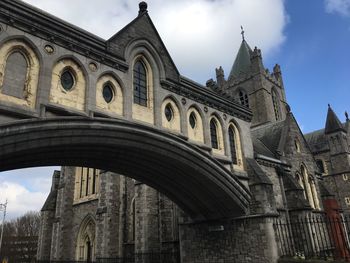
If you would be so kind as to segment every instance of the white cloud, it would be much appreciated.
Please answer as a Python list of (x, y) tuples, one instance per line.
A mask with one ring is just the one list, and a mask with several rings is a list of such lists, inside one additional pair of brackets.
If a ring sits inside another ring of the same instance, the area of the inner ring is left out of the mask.
[(7, 198), (8, 200), (8, 218), (10, 219), (21, 215), (28, 211), (39, 211), (42, 207), (49, 193), (51, 186), (51, 182), (53, 171), (59, 169), (59, 167), (41, 167), (39, 168), (33, 168), (21, 169), (3, 172), (0, 173), (0, 203), (4, 203)]
[[(148, 0), (148, 7), (149, 13), (152, 19), (181, 74), (203, 83), (208, 79), (213, 76), (215, 67), (222, 65), (228, 75), (241, 40), (240, 25), (244, 26), (247, 40), (253, 48), (255, 45), (262, 49), (265, 57), (278, 48), (285, 39), (283, 32), (287, 20), (287, 16), (284, 7), (284, 0), (218, 0), (214, 1), (202, 0), (180, 0), (176, 1)], [(106, 39), (110, 37), (137, 16), (139, 0), (126, 1), (122, 0), (104, 0), (96, 1), (76, 0), (72, 1), (68, 0), (25, 0), (28, 2), (78, 26)]]
[(328, 13), (337, 13), (344, 16), (350, 16), (350, 0), (325, 0), (325, 4), (326, 10)]
[(31, 192), (22, 185), (6, 181), (0, 183), (0, 203), (4, 203), (6, 199), (8, 200), (7, 213), (7, 219), (15, 218), (23, 214), (28, 211), (39, 211), (42, 207), (47, 196), (47, 193), (37, 192)]

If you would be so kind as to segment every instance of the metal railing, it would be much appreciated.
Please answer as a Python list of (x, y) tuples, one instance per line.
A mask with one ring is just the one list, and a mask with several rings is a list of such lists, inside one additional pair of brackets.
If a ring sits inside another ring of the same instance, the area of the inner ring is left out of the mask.
[(96, 263), (179, 263), (180, 261), (180, 256), (179, 251), (176, 251), (172, 252), (155, 252), (137, 253), (124, 256), (126, 257), (106, 258), (96, 258)]
[(303, 218), (293, 218), (289, 220), (283, 220), (279, 219), (274, 222), (274, 227), (280, 253), (281, 256), (305, 259), (341, 260), (350, 261), (350, 245), (349, 241), (350, 227), (350, 218), (339, 215), (329, 217), (321, 215), (314, 215)]

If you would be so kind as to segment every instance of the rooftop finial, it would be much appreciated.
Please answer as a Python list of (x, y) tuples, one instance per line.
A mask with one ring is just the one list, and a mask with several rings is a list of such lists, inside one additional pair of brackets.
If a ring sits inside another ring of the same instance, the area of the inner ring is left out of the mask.
[(329, 103), (328, 104), (328, 108), (330, 108), (331, 107)]
[(143, 1), (139, 3), (139, 15), (142, 15), (143, 13), (147, 13), (147, 3)]
[(346, 122), (347, 121), (349, 121), (349, 116), (347, 111), (345, 111)]
[(241, 30), (242, 40), (245, 41), (245, 37), (244, 34), (245, 32), (242, 25), (241, 26)]

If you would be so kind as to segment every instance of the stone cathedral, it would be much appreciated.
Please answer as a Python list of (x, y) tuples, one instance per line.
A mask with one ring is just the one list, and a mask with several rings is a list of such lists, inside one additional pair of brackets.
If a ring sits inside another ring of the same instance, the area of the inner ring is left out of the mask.
[[(282, 240), (277, 237), (273, 222), (279, 220), (286, 222), (313, 215), (350, 214), (350, 121), (346, 112), (344, 121), (339, 120), (329, 104), (325, 112), (325, 128), (303, 135), (287, 101), (281, 69), (277, 63), (271, 72), (264, 66), (261, 49), (251, 47), (244, 37), (233, 61), (232, 68), (225, 73), (222, 67), (215, 68), (216, 77), (201, 85), (180, 74), (152, 22), (145, 2), (139, 3), (139, 12), (133, 20), (107, 41), (18, 0), (1, 0), (0, 5), (0, 123), (4, 124), (24, 119), (84, 118), (88, 120), (118, 121), (123, 124), (133, 123), (133, 127), (155, 135), (166, 134), (176, 143), (182, 143), (184, 149), (199, 152), (204, 164), (190, 171), (214, 174), (212, 167), (230, 175), (228, 179), (237, 190), (231, 191), (237, 206), (228, 204), (227, 196), (217, 194), (210, 186), (225, 184), (219, 177), (211, 182), (205, 177), (194, 176), (174, 184), (178, 177), (173, 177), (173, 168), (179, 174), (188, 174), (189, 167), (184, 164), (198, 161), (184, 155), (175, 168), (165, 160), (173, 154), (160, 144), (156, 147), (146, 138), (137, 139), (145, 148), (133, 151), (121, 150), (119, 156), (103, 166), (99, 165), (108, 153), (98, 154), (99, 143), (95, 145), (96, 153), (77, 152), (74, 161), (57, 159), (59, 163), (70, 164), (53, 173), (51, 190), (41, 212), (42, 216), (37, 259), (45, 261), (91, 261), (132, 258), (136, 262), (276, 262), (283, 252)], [(165, 261), (147, 261), (134, 255), (171, 255)], [(159, 159), (150, 163), (148, 153), (156, 151)], [(121, 136), (120, 146), (123, 150), (123, 136), (132, 137), (133, 131)], [(39, 164), (33, 160), (25, 166)], [(110, 171), (120, 166), (119, 173)], [(61, 137), (69, 138), (70, 132)], [(214, 214), (214, 206), (220, 213)]]

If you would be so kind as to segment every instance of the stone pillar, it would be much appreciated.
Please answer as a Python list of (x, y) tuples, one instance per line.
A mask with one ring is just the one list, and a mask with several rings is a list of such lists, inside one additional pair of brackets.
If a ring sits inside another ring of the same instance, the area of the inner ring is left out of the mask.
[(135, 246), (135, 253), (160, 252), (159, 226), (159, 207), (158, 192), (152, 188), (144, 184), (138, 183), (135, 187), (135, 207), (136, 213)]
[(72, 220), (73, 216), (73, 212), (72, 208), (74, 196), (75, 178), (75, 167), (62, 167), (60, 183), (59, 183), (57, 200), (56, 209), (56, 217), (54, 227), (54, 233), (53, 237), (52, 242), (56, 242), (56, 246), (51, 249), (55, 249), (55, 253), (51, 257), (52, 260), (71, 260), (75, 258), (75, 247), (71, 245), (76, 243), (75, 238), (72, 234), (73, 221)]
[(110, 172), (104, 172), (100, 174), (100, 195), (97, 212), (96, 237), (96, 257), (103, 257), (107, 258), (114, 257), (118, 257), (120, 254), (120, 237), (122, 240), (122, 233), (119, 232), (120, 206), (120, 184), (121, 176)]

